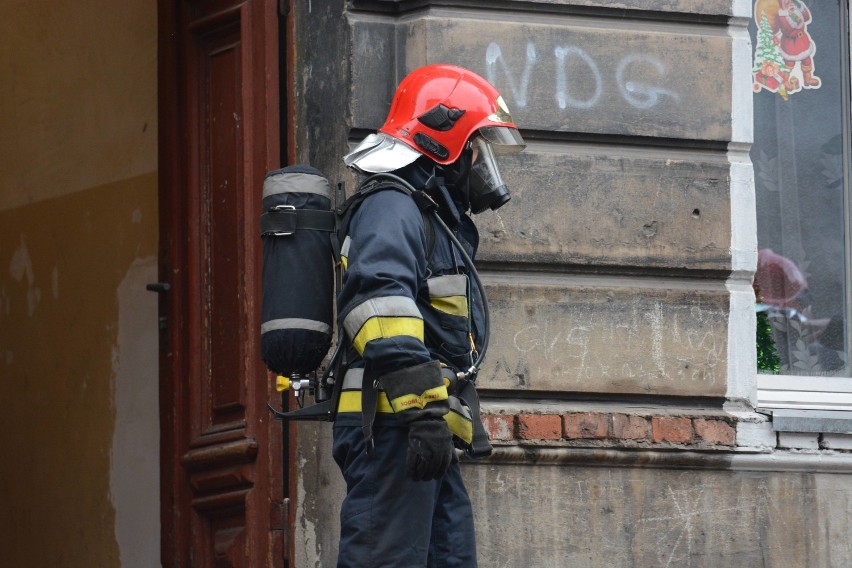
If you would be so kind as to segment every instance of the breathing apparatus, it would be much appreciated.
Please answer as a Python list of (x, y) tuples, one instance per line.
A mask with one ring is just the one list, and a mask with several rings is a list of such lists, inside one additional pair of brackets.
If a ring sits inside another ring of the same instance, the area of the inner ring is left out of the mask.
[(475, 135), (457, 161), (449, 166), (436, 166), (442, 174), (446, 184), (461, 200), (459, 204), (464, 211), (470, 210), (474, 214), (479, 214), (489, 209), (496, 210), (506, 204), (511, 198), (509, 190), (503, 181), (496, 162), (494, 148), (483, 136)]
[[(340, 328), (336, 348), (324, 368), (320, 369), (330, 348), (332, 336), (331, 311), (334, 300), (333, 286), (336, 278), (332, 273), (332, 259), (338, 255), (341, 238), (348, 230), (349, 219), (362, 200), (373, 192), (389, 189), (405, 192), (417, 203), (426, 222), (433, 224), (446, 235), (461, 256), (467, 272), (477, 289), (483, 305), (484, 324), (471, 366), (458, 372), (455, 380), (473, 383), (488, 348), (490, 321), (486, 292), (473, 262), (465, 248), (438, 213), (437, 203), (429, 194), (437, 185), (435, 173), (418, 168), (418, 177), (424, 177), (423, 189), (419, 190), (402, 177), (389, 173), (374, 174), (363, 181), (354, 195), (331, 211), (329, 184), (320, 172), (308, 166), (291, 166), (268, 173), (264, 187), (264, 213), (261, 218), (261, 234), (264, 250), (261, 344), (263, 360), (278, 377), (276, 385), (279, 391), (293, 390), (299, 409), (289, 412), (281, 412), (268, 405), (277, 419), (333, 420), (336, 410), (337, 398), (346, 366), (347, 344)], [(316, 404), (308, 406), (303, 405), (306, 393), (314, 397)], [(339, 196), (343, 194), (342, 186), (338, 186)]]
[[(458, 66), (438, 64), (419, 68), (404, 78), (397, 89), (386, 121), (376, 133), (368, 136), (343, 158), (345, 164), (369, 176), (352, 197), (334, 211), (334, 229), (307, 221), (319, 213), (298, 211), (314, 205), (298, 202), (294, 205), (287, 201), (283, 210), (289, 223), (306, 222), (300, 233), (317, 237), (322, 230), (330, 232), (332, 253), (338, 255), (340, 234), (345, 233), (349, 217), (360, 201), (373, 191), (392, 189), (405, 192), (417, 203), (425, 220), (435, 224), (448, 238), (461, 256), (466, 269), (482, 300), (485, 323), (470, 367), (459, 371), (456, 376), (461, 399), (466, 397), (475, 416), (472, 455), (487, 455), (491, 449), (479, 418), (479, 405), (474, 382), (488, 347), (490, 317), (485, 289), (467, 251), (437, 212), (437, 204), (429, 194), (440, 178), (462, 209), (476, 214), (489, 209), (496, 210), (510, 200), (510, 193), (497, 168), (496, 156), (521, 152), (525, 144), (499, 92), (479, 75)], [(347, 353), (345, 337), (339, 333), (336, 349), (324, 371), (302, 371), (285, 382), (296, 391), (300, 409), (282, 414), (270, 406), (276, 418), (332, 420), (336, 412), (336, 400), (341, 388)], [(312, 330), (314, 323), (306, 323), (307, 316), (296, 311), (299, 301), (273, 313), (264, 313), (264, 325), (269, 329), (280, 325), (266, 323), (276, 319)], [(426, 184), (417, 183), (420, 190), (396, 173), (421, 159), (426, 168)], [(269, 337), (282, 354), (280, 367), (295, 368), (293, 342), (283, 336)], [(265, 240), (291, 237), (294, 230), (280, 232), (268, 222)], [(273, 290), (281, 285), (271, 282), (275, 271), (269, 270), (270, 278), (264, 280), (264, 298), (266, 302), (268, 286), (271, 307)], [(318, 404), (301, 408), (305, 392), (313, 394)], [(268, 217), (284, 219), (280, 209), (267, 210)], [(317, 248), (319, 262), (327, 261), (328, 251)], [(329, 336), (324, 334), (316, 343), (319, 349), (328, 344)], [(300, 239), (294, 239), (294, 250), (303, 246)], [(372, 421), (364, 410), (365, 424)], [(364, 397), (370, 389), (365, 381)], [(325, 323), (326, 315), (316, 318)]]

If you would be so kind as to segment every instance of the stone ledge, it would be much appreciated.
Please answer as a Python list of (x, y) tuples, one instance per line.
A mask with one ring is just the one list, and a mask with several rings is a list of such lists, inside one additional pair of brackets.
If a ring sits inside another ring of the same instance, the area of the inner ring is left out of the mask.
[(705, 452), (686, 449), (675, 451), (658, 448), (645, 449), (611, 448), (577, 448), (561, 446), (497, 445), (490, 457), (482, 459), (462, 458), (466, 466), (491, 466), (497, 464), (611, 467), (633, 467), (671, 469), (695, 469), (729, 471), (779, 472), (848, 474), (852, 467), (852, 453), (846, 452), (781, 450), (770, 453), (745, 453), (725, 451)]

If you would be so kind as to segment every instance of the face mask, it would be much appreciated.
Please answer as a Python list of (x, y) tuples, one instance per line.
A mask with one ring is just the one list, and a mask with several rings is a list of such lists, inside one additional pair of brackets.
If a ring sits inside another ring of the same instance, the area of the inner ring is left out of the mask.
[(502, 206), (510, 200), (509, 190), (503, 181), (498, 170), (492, 146), (488, 141), (478, 136), (471, 141), (473, 153), (469, 178), (469, 194), (471, 213), (478, 214), (488, 209), (495, 210)]

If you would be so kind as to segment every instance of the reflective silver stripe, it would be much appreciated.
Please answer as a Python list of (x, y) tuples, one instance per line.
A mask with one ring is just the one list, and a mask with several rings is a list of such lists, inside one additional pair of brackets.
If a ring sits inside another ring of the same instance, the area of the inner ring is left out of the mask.
[(308, 319), (298, 318), (283, 318), (268, 321), (262, 323), (261, 330), (262, 334), (272, 330), (295, 329), (302, 329), (327, 333), (331, 333), (331, 326), (323, 322)]
[(351, 238), (348, 236), (346, 236), (341, 247), (341, 252), (340, 250), (341, 256), (343, 256), (348, 257), (351, 245)]
[(331, 191), (328, 183), (325, 178), (313, 174), (299, 173), (283, 173), (268, 177), (264, 180), (263, 191), (263, 198), (282, 193), (309, 193), (321, 195), (327, 198), (331, 199)]
[(350, 368), (345, 374), (342, 386), (342, 390), (359, 390), (362, 388), (364, 369), (362, 368)]
[(466, 296), (467, 290), (467, 277), (461, 273), (456, 275), (450, 275), (440, 276), (428, 279), (427, 282), (430, 297)]
[(422, 316), (414, 300), (405, 296), (388, 296), (366, 300), (349, 312), (343, 321), (344, 327), (350, 338), (354, 339), (364, 324), (373, 317), (408, 317), (422, 320)]
[[(357, 390), (362, 390), (364, 370), (363, 368), (350, 368), (345, 373), (342, 386), (342, 390), (348, 391)], [(378, 388), (378, 392), (384, 392), (384, 389)]]

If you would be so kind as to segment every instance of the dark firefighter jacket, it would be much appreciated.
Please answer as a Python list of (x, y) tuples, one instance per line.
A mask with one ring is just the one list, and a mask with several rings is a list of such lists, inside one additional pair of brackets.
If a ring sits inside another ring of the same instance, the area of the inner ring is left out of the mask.
[[(426, 221), (412, 198), (396, 189), (385, 189), (367, 196), (352, 217), (347, 236), (342, 243), (341, 258), (344, 267), (343, 284), (338, 297), (338, 318), (359, 357), (345, 377), (336, 422), (340, 424), (361, 426), (361, 379), (365, 360), (369, 363), (373, 377), (382, 377), (388, 373), (434, 360), (440, 361), (450, 376), (458, 369), (467, 370), (473, 361), (477, 332), (484, 324), (484, 314), (478, 292), (467, 275), (462, 257), (440, 227), (430, 227), (435, 223)], [(445, 187), (438, 187), (439, 193), (435, 198), (439, 213), (472, 258), (478, 244), (478, 233), (471, 219), (459, 211)], [(376, 423), (392, 424), (392, 410), (384, 393), (380, 392)], [(455, 435), (462, 437), (454, 426), (452, 413), (461, 411), (451, 396), (451, 415), (446, 417)]]

